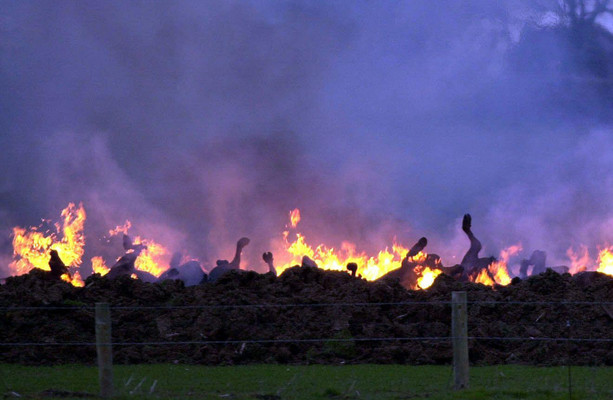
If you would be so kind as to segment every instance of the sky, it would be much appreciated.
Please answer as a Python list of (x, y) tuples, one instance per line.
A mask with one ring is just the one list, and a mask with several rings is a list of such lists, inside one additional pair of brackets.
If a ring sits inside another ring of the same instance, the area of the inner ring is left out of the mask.
[[(86, 259), (95, 255), (118, 256), (122, 249), (101, 239), (108, 230), (130, 219), (133, 232), (199, 258), (209, 268), (217, 258), (231, 258), (234, 242), (244, 235), (253, 240), (245, 250), (248, 268), (266, 270), (259, 257), (279, 239), (292, 209), (301, 208), (303, 219), (300, 226), (311, 242), (337, 246), (346, 239), (371, 252), (391, 244), (394, 237), (408, 247), (423, 235), (430, 240), (427, 250), (441, 255), (446, 266), (459, 262), (469, 243), (460, 230), (462, 215), (472, 213), (474, 231), (484, 244), (483, 255), (497, 255), (506, 247), (521, 242), (526, 259), (535, 248), (548, 252), (548, 264), (568, 264), (566, 250), (584, 245), (592, 252), (613, 243), (612, 177), (611, 75), (600, 76), (591, 84), (568, 42), (541, 31), (556, 21), (546, 3), (515, 0), (440, 1), (436, 7), (429, 1), (180, 1), (176, 2), (116, 1), (0, 1), (0, 143), (4, 151), (0, 163), (0, 269), (11, 260), (11, 227), (39, 225), (41, 218), (56, 218), (69, 202), (83, 202), (88, 215)], [(610, 45), (605, 64), (612, 68)]]

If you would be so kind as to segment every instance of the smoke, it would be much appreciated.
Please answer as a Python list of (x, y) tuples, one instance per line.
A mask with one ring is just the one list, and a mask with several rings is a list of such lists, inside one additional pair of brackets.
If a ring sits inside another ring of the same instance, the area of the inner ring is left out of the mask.
[[(484, 244), (484, 253), (497, 254), (503, 247), (522, 242), (526, 255), (536, 248), (549, 252), (551, 262), (566, 263), (565, 249), (583, 244), (593, 248), (611, 241), (613, 211), (605, 201), (613, 191), (609, 170), (611, 78), (606, 73), (595, 86), (586, 76), (592, 65), (612, 66), (610, 44), (600, 63), (584, 63), (581, 54), (601, 54), (563, 39), (553, 27), (535, 27), (534, 20), (548, 21), (552, 15), (518, 1), (456, 1), (364, 2), (248, 2), (242, 1), (150, 3), (146, 2), (11, 2), (0, 11), (1, 87), (0, 143), (3, 147), (0, 213), (3, 231), (8, 236), (12, 225), (35, 225), (43, 218), (54, 218), (69, 201), (84, 203), (87, 213), (88, 256), (119, 254), (121, 246), (101, 239), (108, 230), (130, 219), (135, 233), (202, 259), (209, 268), (217, 258), (231, 259), (236, 239), (246, 235), (253, 240), (244, 252), (250, 268), (266, 270), (259, 258), (281, 234), (290, 210), (299, 206), (304, 217), (299, 228), (313, 241), (336, 245), (346, 239), (371, 252), (391, 243), (393, 236), (408, 246), (425, 234), (429, 240), (428, 251), (439, 253), (447, 265), (459, 262), (468, 243), (459, 230), (462, 214), (473, 213), (474, 231)], [(1, 250), (10, 256), (8, 239)]]

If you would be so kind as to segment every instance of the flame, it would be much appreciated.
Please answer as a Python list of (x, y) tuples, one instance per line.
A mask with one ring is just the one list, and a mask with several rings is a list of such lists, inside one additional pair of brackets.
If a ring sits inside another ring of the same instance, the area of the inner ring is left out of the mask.
[(114, 228), (115, 229), (109, 230), (109, 235), (112, 236), (118, 235), (120, 233), (127, 234), (128, 231), (132, 226), (131, 222), (127, 219), (124, 225), (119, 225)]
[[(170, 252), (162, 245), (150, 239), (143, 239), (138, 235), (132, 240), (135, 245), (141, 244), (146, 246), (146, 249), (142, 250), (135, 262), (135, 269), (146, 272), (158, 277), (169, 268), (170, 256)], [(92, 258), (92, 268), (94, 272), (98, 272), (102, 275), (106, 274), (109, 270), (106, 266), (103, 260), (99, 257)], [(115, 236), (121, 233), (127, 235), (128, 231), (133, 225), (128, 219), (126, 222), (109, 231), (109, 236)]]
[[(295, 239), (290, 241), (290, 231), (283, 231), (283, 249), (280, 253), (281, 265), (276, 267), (278, 275), (292, 266), (301, 264), (303, 256), (307, 256), (321, 268), (327, 270), (346, 271), (346, 265), (353, 262), (358, 265), (358, 274), (366, 280), (375, 280), (392, 271), (401, 267), (403, 259), (408, 252), (408, 248), (396, 243), (391, 246), (391, 250), (387, 247), (375, 256), (370, 256), (356, 249), (356, 245), (350, 242), (342, 242), (340, 249), (336, 249), (322, 244), (314, 247), (307, 243), (306, 237), (300, 233), (295, 233)], [(418, 276), (416, 287), (424, 289), (430, 286), (434, 280), (443, 271), (420, 265), (425, 262), (427, 257), (426, 253), (421, 252), (407, 260), (418, 265), (413, 270)], [(295, 209), (290, 212), (290, 224), (294, 229), (300, 220), (300, 209)]]
[[(302, 261), (302, 257), (306, 256), (316, 262), (320, 268), (330, 270), (345, 271), (347, 263), (354, 262), (359, 266), (359, 274), (364, 278), (368, 280), (374, 280), (395, 269), (400, 268), (402, 259), (407, 250), (398, 245), (394, 246), (392, 252), (387, 249), (379, 252), (376, 257), (370, 257), (363, 252), (357, 252), (355, 244), (348, 242), (342, 242), (340, 250), (333, 249), (321, 244), (314, 248), (306, 242), (306, 237), (300, 233), (296, 233), (296, 239), (292, 242), (289, 241), (289, 232), (284, 232), (284, 237), (285, 251), (290, 260), (283, 263), (276, 269), (279, 274), (288, 268), (294, 265), (300, 265)], [(400, 251), (404, 250), (404, 254)]]
[(587, 246), (581, 245), (579, 252), (575, 253), (572, 247), (567, 249), (566, 253), (570, 260), (571, 264), (569, 272), (572, 274), (577, 274), (575, 273), (586, 271), (589, 264), (591, 263)]
[(83, 287), (86, 285), (85, 284), (79, 272), (80, 271), (75, 271), (75, 272), (72, 277), (70, 275), (66, 274), (61, 275), (61, 279), (71, 284), (76, 287)]
[[(70, 203), (61, 213), (62, 224), (55, 223), (55, 231), (40, 232), (41, 227), (31, 227), (27, 229), (19, 227), (13, 228), (13, 260), (9, 266), (12, 275), (20, 275), (28, 272), (35, 267), (45, 270), (50, 270), (49, 263), (50, 258), (49, 251), (53, 249), (57, 251), (64, 264), (70, 267), (79, 267), (84, 253), (85, 237), (83, 233), (83, 229), (86, 218), (86, 213), (82, 203), (77, 208), (74, 203)], [(82, 282), (79, 275), (78, 279)]]
[(484, 269), (480, 271), (474, 281), (477, 283), (481, 283), (485, 285), (493, 286), (495, 283), (499, 285), (505, 286), (511, 283), (511, 278), (508, 269), (507, 264), (511, 256), (515, 255), (522, 250), (521, 244), (517, 244), (502, 250), (500, 254), (499, 260), (495, 261), (488, 265), (487, 270)]
[(102, 276), (106, 275), (110, 270), (110, 268), (106, 266), (106, 264), (103, 258), (98, 256), (91, 258), (92, 269), (93, 273), (97, 273), (101, 275)]
[(298, 223), (299, 223), (301, 218), (300, 212), (301, 211), (297, 208), (290, 212), (290, 220), (291, 226), (292, 228), (296, 228)]
[(495, 282), (492, 280), (488, 274), (488, 270), (484, 269), (482, 269), (477, 276), (474, 281), (475, 283), (479, 283), (490, 286), (493, 286)]
[(169, 268), (170, 256), (169, 251), (162, 245), (150, 239), (142, 239), (138, 236), (134, 238), (134, 243), (140, 243), (146, 245), (147, 248), (141, 252), (135, 262), (135, 268), (141, 271), (147, 272), (157, 277), (158, 277)]
[(600, 251), (598, 259), (599, 265), (597, 271), (608, 275), (613, 276), (613, 245)]
[[(488, 266), (488, 269), (490, 273), (494, 278), (495, 283), (504, 286), (508, 285), (511, 281), (508, 271), (507, 267), (506, 262), (501, 260), (502, 261), (495, 261)], [(493, 285), (493, 283), (480, 282), (486, 284)]]
[(420, 268), (419, 273), (420, 271), (421, 275), (417, 280), (417, 286), (422, 289), (426, 289), (430, 287), (433, 283), (436, 277), (443, 272), (439, 269), (430, 269), (429, 267), (425, 267), (422, 271), (420, 266), (415, 269), (418, 273), (417, 269)]

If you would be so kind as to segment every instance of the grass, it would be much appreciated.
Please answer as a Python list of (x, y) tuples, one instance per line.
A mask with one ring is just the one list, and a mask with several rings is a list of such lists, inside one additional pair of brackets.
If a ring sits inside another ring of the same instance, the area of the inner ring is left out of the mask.
[[(264, 400), (295, 399), (464, 399), (469, 400), (490, 399), (569, 400), (567, 367), (546, 367), (510, 366), (472, 367), (470, 373), (470, 388), (462, 391), (452, 391), (452, 368), (447, 366), (361, 365), (334, 366), (314, 365), (309, 366), (257, 365), (225, 367), (212, 367), (188, 365), (116, 365), (114, 369), (115, 391), (119, 399), (258, 399)], [(1, 364), (0, 369), (0, 393), (9, 399), (17, 395), (29, 398), (61, 397), (66, 399), (77, 398), (80, 393), (98, 394), (98, 371), (96, 367), (76, 365), (41, 367)], [(572, 367), (572, 399), (613, 399), (613, 367)]]

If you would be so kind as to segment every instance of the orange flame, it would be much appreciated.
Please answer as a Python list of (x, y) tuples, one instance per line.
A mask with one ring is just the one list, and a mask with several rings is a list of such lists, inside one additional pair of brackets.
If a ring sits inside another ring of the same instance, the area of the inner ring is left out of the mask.
[(300, 212), (301, 211), (297, 208), (290, 212), (290, 220), (291, 226), (292, 228), (296, 228), (298, 223), (299, 223), (301, 218)]
[[(135, 236), (133, 240), (134, 245), (143, 244), (146, 248), (138, 256), (135, 262), (135, 269), (146, 272), (158, 277), (169, 268), (170, 256), (169, 251), (162, 245), (150, 239), (143, 239), (139, 236)], [(102, 259), (95, 256), (92, 260), (92, 268), (94, 272), (98, 272), (102, 275), (106, 274), (109, 270)], [(120, 233), (128, 235), (128, 229), (132, 227), (132, 223), (127, 219), (124, 225), (120, 225), (109, 231), (109, 235), (114, 236)]]
[[(403, 259), (406, 255), (409, 249), (396, 243), (392, 244), (391, 251), (387, 247), (375, 256), (370, 256), (363, 252), (357, 251), (355, 244), (348, 242), (342, 242), (340, 249), (331, 248), (323, 244), (314, 247), (308, 244), (305, 236), (300, 233), (295, 234), (295, 240), (289, 241), (290, 231), (283, 231), (283, 250), (280, 257), (282, 261), (276, 269), (278, 274), (294, 265), (301, 265), (303, 255), (307, 256), (321, 268), (327, 270), (346, 271), (347, 263), (356, 263), (358, 267), (358, 274), (367, 280), (375, 280), (392, 271), (401, 267)], [(431, 269), (418, 264), (425, 262), (427, 254), (421, 252), (408, 260), (419, 265), (414, 270), (418, 277), (418, 282), (416, 287), (425, 289), (431, 285), (434, 280), (442, 271), (438, 269)], [(298, 208), (290, 212), (290, 225), (295, 228), (300, 219), (300, 212)]]
[(492, 280), (488, 274), (488, 270), (484, 269), (482, 269), (477, 276), (474, 281), (476, 283), (480, 283), (489, 286), (493, 286), (495, 282)]
[[(321, 244), (314, 248), (307, 243), (305, 236), (299, 233), (296, 234), (296, 238), (292, 243), (288, 239), (288, 232), (284, 232), (284, 240), (286, 255), (290, 260), (285, 262), (276, 269), (279, 274), (291, 266), (301, 264), (304, 255), (316, 262), (321, 269), (332, 270), (345, 271), (348, 263), (353, 262), (359, 265), (359, 272), (364, 279), (373, 280), (382, 276), (386, 273), (400, 267), (403, 254), (389, 252), (387, 248), (379, 253), (376, 257), (369, 257), (363, 252), (356, 251), (356, 247), (353, 243), (347, 242), (343, 242), (339, 251)], [(395, 245), (394, 250), (400, 251), (403, 247)]]
[(517, 244), (502, 250), (500, 254), (500, 259), (491, 263), (486, 270), (481, 270), (475, 280), (476, 283), (481, 283), (485, 285), (493, 286), (495, 283), (499, 285), (505, 286), (511, 283), (511, 278), (508, 269), (507, 264), (511, 256), (515, 255), (522, 250), (521, 244)]
[[(422, 275), (417, 279), (417, 286), (422, 289), (426, 289), (430, 287), (433, 283), (436, 277), (442, 273), (442, 270), (438, 269), (431, 269), (428, 267), (424, 268), (420, 266), (414, 270)], [(418, 269), (419, 267), (419, 271), (417, 271)]]
[(70, 275), (66, 274), (61, 275), (61, 279), (71, 284), (76, 287), (83, 287), (86, 285), (85, 284), (79, 272), (80, 271), (75, 271), (75, 272), (72, 277)]
[(613, 246), (601, 250), (599, 254), (598, 260), (599, 264), (597, 271), (608, 275), (613, 276)]
[[(13, 228), (13, 260), (9, 266), (12, 275), (20, 275), (28, 272), (35, 267), (45, 270), (51, 270), (48, 264), (50, 259), (49, 250), (56, 250), (64, 263), (70, 267), (79, 267), (84, 252), (85, 238), (83, 231), (86, 214), (82, 204), (77, 208), (74, 203), (70, 203), (62, 212), (61, 216), (63, 220), (62, 224), (55, 223), (56, 232), (39, 232), (40, 227), (31, 227), (27, 229), (19, 227)], [(57, 236), (61, 234), (61, 240)], [(76, 281), (80, 280), (80, 275)]]
[(137, 236), (134, 242), (137, 243), (141, 243), (147, 246), (147, 248), (141, 252), (135, 262), (135, 268), (141, 271), (147, 272), (157, 277), (158, 277), (169, 268), (170, 257), (169, 252), (164, 246), (152, 240), (146, 239), (142, 239)]
[(574, 252), (573, 248), (569, 248), (566, 253), (570, 260), (571, 264), (569, 272), (572, 274), (577, 274), (575, 273), (586, 271), (589, 264), (591, 263), (587, 246), (581, 245), (579, 252)]
[(110, 268), (106, 266), (106, 264), (103, 258), (98, 256), (91, 258), (92, 269), (93, 273), (97, 273), (101, 275), (102, 276), (106, 275), (110, 270)]
[(127, 234), (128, 231), (132, 226), (131, 222), (127, 219), (124, 225), (119, 225), (114, 228), (115, 229), (109, 230), (109, 234), (110, 236), (114, 236), (120, 233)]

